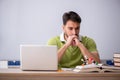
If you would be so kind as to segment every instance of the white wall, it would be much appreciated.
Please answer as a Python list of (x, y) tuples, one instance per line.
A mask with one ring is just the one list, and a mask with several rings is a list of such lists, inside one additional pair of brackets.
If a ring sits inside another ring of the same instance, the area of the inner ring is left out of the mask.
[(86, 35), (93, 38), (96, 42), (99, 52), (101, 59), (112, 59), (113, 57), (113, 53), (116, 52), (120, 52), (120, 35), (119, 37), (120, 31), (120, 0), (0, 0), (0, 60), (12, 59), (18, 59), (20, 58), (19, 53), (19, 45), (23, 43), (25, 43), (46, 44), (47, 40), (52, 37), (60, 34), (62, 30), (61, 28), (62, 24), (62, 17), (63, 13), (70, 10), (75, 11), (80, 14), (80, 15), (82, 19), (81, 29), (81, 33), (79, 34)]

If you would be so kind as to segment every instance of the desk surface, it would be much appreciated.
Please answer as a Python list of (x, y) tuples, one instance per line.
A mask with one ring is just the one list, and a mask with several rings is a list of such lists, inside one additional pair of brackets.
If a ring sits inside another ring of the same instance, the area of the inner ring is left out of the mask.
[(82, 79), (87, 80), (94, 80), (98, 79), (97, 80), (101, 79), (110, 80), (120, 80), (120, 73), (107, 72), (105, 73), (96, 73), (98, 72), (92, 73), (94, 72), (90, 73), (79, 73), (67, 71), (60, 72), (56, 71), (23, 71), (19, 69), (0, 69), (0, 80), (11, 80), (16, 79), (25, 80), (27, 79), (32, 80), (36, 79), (37, 80), (42, 79), (47, 80), (51, 80), (49, 79), (54, 80), (65, 80), (63, 79), (68, 80)]

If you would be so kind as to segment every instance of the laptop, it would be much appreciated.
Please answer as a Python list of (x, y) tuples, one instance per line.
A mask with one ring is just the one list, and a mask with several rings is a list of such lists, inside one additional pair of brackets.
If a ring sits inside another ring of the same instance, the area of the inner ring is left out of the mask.
[(58, 65), (57, 50), (57, 46), (43, 45), (20, 45), (20, 58), (21, 64), (20, 66), (22, 70), (56, 70), (58, 69)]

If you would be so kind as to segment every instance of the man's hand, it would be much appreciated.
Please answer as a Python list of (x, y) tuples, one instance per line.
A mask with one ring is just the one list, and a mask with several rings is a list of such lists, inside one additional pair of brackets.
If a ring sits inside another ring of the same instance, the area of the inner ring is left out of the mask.
[[(77, 36), (75, 35), (71, 35), (73, 36), (69, 36), (67, 39), (66, 45), (68, 46), (72, 45), (73, 46), (77, 46), (78, 42), (79, 41)], [(78, 40), (78, 41), (77, 42), (77, 40)]]
[(79, 39), (78, 38), (73, 39), (75, 40), (75, 45), (78, 46), (83, 44), (79, 41)]

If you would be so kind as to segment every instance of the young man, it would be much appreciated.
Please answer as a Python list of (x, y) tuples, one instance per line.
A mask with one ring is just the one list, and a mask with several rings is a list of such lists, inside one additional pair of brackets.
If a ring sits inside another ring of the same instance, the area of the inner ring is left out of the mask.
[(65, 67), (70, 68), (74, 67), (78, 65), (81, 65), (83, 62), (82, 63), (81, 59), (85, 59), (85, 57), (90, 58), (91, 58), (96, 61), (99, 62), (100, 62), (99, 55), (94, 40), (88, 37), (79, 35), (80, 28), (81, 18), (76, 12), (70, 11), (71, 12), (67, 12), (63, 14), (63, 27), (62, 25), (63, 33), (59, 36), (57, 36), (53, 38), (48, 41), (48, 45), (57, 45), (58, 49), (58, 53), (57, 51), (58, 57), (59, 67)]

